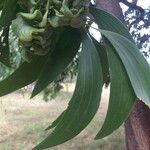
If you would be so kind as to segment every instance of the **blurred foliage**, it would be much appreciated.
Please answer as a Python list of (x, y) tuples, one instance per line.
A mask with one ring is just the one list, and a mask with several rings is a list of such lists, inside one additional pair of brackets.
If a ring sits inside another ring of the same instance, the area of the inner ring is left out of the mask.
[[(132, 2), (131, 3), (126, 0), (118, 0), (121, 2), (125, 4), (129, 8), (124, 12), (124, 16), (126, 23), (126, 24), (128, 27), (132, 36), (138, 47), (142, 52), (145, 57), (149, 57), (150, 53), (150, 43), (149, 45), (150, 39), (150, 31), (149, 33), (150, 27), (150, 6), (146, 6), (148, 7), (145, 9), (140, 6), (137, 5), (138, 1), (139, 0), (132, 0)], [(145, 2), (147, 1), (143, 1), (143, 3)]]

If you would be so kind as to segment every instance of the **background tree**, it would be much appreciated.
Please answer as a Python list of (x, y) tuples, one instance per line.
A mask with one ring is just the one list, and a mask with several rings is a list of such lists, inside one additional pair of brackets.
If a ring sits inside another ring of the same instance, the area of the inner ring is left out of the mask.
[(124, 17), (127, 25), (136, 43), (140, 50), (142, 50), (143, 53), (145, 57), (149, 57), (149, 48), (150, 34), (148, 32), (144, 32), (144, 30), (148, 29), (150, 25), (149, 16), (150, 18), (150, 10), (149, 8), (150, 6), (146, 6), (148, 7), (145, 9), (140, 6), (137, 5), (138, 0), (135, 0), (131, 2), (129, 2), (126, 0), (120, 0), (118, 1), (124, 4), (128, 7), (127, 11), (124, 12)]

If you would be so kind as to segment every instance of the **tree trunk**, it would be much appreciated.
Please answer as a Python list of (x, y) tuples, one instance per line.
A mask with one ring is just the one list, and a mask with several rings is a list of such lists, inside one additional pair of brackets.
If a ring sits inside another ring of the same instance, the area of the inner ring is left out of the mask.
[(112, 14), (122, 21), (123, 23), (124, 21), (124, 19), (121, 7), (120, 8), (118, 0), (97, 0), (96, 2), (96, 6), (101, 8), (102, 9), (103, 9)]
[[(138, 100), (137, 99), (132, 110), (129, 117), (128, 118), (125, 123), (125, 128), (126, 142), (127, 150), (150, 150), (150, 111), (149, 107), (145, 105), (142, 101)], [(124, 23), (124, 20), (121, 8), (120, 8), (118, 0), (97, 0), (96, 5), (102, 9), (103, 9), (114, 15)]]
[(127, 149), (130, 150), (150, 150), (150, 111), (149, 107), (145, 105), (142, 101), (138, 100), (137, 100), (129, 117), (126, 121), (125, 124), (126, 141)]

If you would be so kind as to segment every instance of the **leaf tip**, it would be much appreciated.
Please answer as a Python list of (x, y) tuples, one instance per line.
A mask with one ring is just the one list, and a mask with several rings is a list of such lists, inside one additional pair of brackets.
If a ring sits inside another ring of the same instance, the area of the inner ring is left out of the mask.
[(51, 129), (51, 126), (50, 126), (45, 129), (43, 130), (45, 131), (49, 131), (47, 130)]
[(94, 140), (98, 140), (104, 138), (104, 136), (103, 135), (98, 133), (95, 137)]
[(30, 97), (30, 99), (34, 98), (36, 95), (34, 91), (33, 91)]
[(39, 90), (37, 90), (36, 85), (33, 90), (30, 98), (32, 99), (33, 98), (38, 94), (39, 94)]

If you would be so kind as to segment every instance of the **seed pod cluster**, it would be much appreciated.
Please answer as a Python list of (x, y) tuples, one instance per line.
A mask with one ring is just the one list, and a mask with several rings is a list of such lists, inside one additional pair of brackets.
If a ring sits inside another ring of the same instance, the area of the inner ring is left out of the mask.
[(75, 28), (77, 28), (81, 27), (83, 19), (85, 16), (87, 12), (87, 8), (85, 5), (85, 1), (81, 0), (82, 1), (64, 0), (30, 0), (26, 1), (22, 0), (19, 0), (18, 3), (20, 7), (25, 9), (28, 8), (28, 12), (22, 12), (18, 13), (16, 19), (12, 21), (12, 28), (17, 37), (19, 38), (20, 44), (24, 50), (37, 55), (44, 55), (48, 52), (48, 48), (51, 44), (51, 36), (54, 28), (60, 27), (63, 26), (67, 26), (69, 25)]

